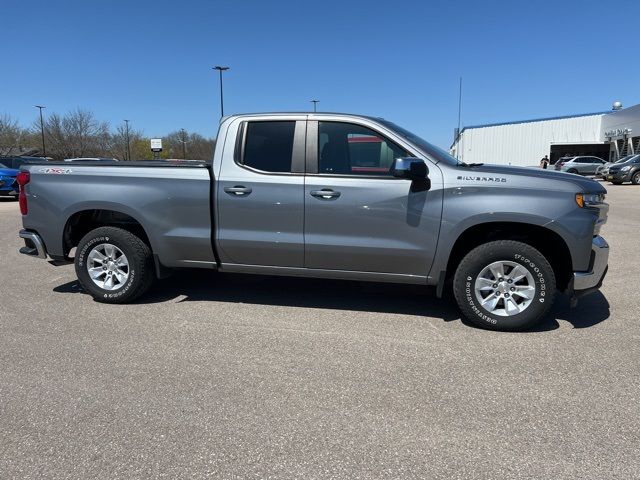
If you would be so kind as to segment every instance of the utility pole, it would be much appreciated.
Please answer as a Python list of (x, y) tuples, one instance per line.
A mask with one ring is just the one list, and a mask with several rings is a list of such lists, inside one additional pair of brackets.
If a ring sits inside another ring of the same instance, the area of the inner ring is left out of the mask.
[(462, 94), (462, 77), (460, 77), (459, 82), (459, 95), (458, 116), (458, 125), (457, 123), (458, 132), (460, 131), (461, 119), (461, 114)]
[(43, 153), (43, 157), (46, 157), (45, 137), (44, 132), (44, 127), (42, 109), (47, 107), (43, 106), (38, 105), (34, 106), (39, 109), (40, 121), (41, 131), (42, 143)]
[(225, 66), (216, 66), (212, 68), (219, 71), (220, 93), (220, 94), (221, 117), (224, 117), (224, 110), (223, 89), (223, 78), (222, 74), (224, 70), (225, 71), (229, 70), (229, 67)]
[(186, 137), (185, 135), (186, 133), (183, 127), (181, 130), (181, 139), (183, 150), (183, 159), (186, 160)]
[(311, 101), (312, 104), (313, 102), (314, 114), (317, 110), (317, 103), (319, 103), (319, 100), (314, 100), (316, 99), (312, 100)]
[(125, 131), (127, 147), (127, 161), (131, 161), (130, 147), (129, 128), (129, 121), (130, 120), (126, 119), (124, 120), (126, 128)]
[[(458, 142), (460, 136), (461, 118), (462, 93), (462, 76), (459, 79), (459, 91), (458, 114), (458, 121), (457, 125), (455, 142)], [(460, 147), (459, 144), (456, 147), (455, 153), (456, 159), (460, 159), (459, 151)]]

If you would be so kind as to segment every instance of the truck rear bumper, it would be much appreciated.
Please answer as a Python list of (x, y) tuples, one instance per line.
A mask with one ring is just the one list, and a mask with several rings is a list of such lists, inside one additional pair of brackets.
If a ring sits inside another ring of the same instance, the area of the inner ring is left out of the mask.
[(576, 294), (588, 293), (582, 291), (588, 291), (599, 288), (608, 268), (609, 247), (605, 239), (600, 236), (595, 236), (592, 241), (592, 254), (593, 258), (591, 271), (587, 272), (574, 272), (573, 277), (573, 289)]
[(24, 239), (25, 243), (25, 246), (19, 249), (19, 252), (26, 255), (35, 257), (43, 259), (47, 259), (47, 254), (46, 249), (44, 243), (38, 234), (34, 232), (26, 230), (20, 230), (19, 235), (20, 238)]

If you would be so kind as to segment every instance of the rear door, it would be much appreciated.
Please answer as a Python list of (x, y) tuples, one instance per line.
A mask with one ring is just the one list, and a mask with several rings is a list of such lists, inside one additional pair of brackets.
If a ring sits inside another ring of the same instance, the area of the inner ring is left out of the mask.
[(221, 263), (289, 267), (304, 267), (304, 245), (303, 231), (304, 217), (304, 157), (306, 116), (284, 116), (276, 119), (238, 120), (235, 146), (225, 144), (224, 157), (216, 184), (217, 242)]
[(442, 204), (442, 178), (439, 168), (428, 162), (432, 189), (412, 191), (412, 181), (405, 179), (394, 178), (389, 171), (394, 158), (412, 156), (410, 152), (370, 125), (359, 124), (355, 122), (333, 121), (309, 121), (307, 143), (307, 174), (305, 182), (305, 266), (309, 268), (426, 276), (431, 265), (437, 242)]
[(606, 162), (598, 157), (588, 157), (589, 164), (588, 165), (588, 174), (595, 174), (598, 168), (599, 167), (601, 166)]

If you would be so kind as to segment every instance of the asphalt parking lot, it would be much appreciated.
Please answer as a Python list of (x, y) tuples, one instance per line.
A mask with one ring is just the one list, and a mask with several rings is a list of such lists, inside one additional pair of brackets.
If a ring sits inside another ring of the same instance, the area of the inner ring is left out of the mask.
[(602, 233), (611, 245), (610, 270), (601, 293), (584, 298), (575, 310), (562, 298), (543, 325), (534, 332), (508, 334), (476, 329), (462, 322), (452, 302), (442, 302), (419, 287), (183, 272), (159, 283), (151, 294), (132, 306), (100, 305), (78, 290), (72, 266), (57, 267), (18, 254), (20, 219), (16, 202), (0, 198), (0, 478), (137, 478), (141, 477), (286, 478), (549, 478), (640, 478), (640, 279), (638, 237), (640, 230), (640, 187), (607, 185), (611, 216)]

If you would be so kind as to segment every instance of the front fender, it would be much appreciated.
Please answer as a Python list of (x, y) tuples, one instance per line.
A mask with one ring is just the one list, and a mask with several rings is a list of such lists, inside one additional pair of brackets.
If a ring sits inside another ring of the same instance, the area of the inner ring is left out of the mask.
[(487, 223), (506, 222), (547, 228), (560, 236), (569, 249), (574, 270), (587, 270), (590, 257), (591, 241), (598, 216), (587, 209), (579, 208), (575, 202), (573, 195), (563, 191), (542, 191), (535, 189), (492, 188), (472, 187), (452, 187), (445, 190), (442, 223), (435, 260), (429, 275), (429, 283), (434, 285), (445, 270), (453, 247), (460, 236), (471, 227)]

